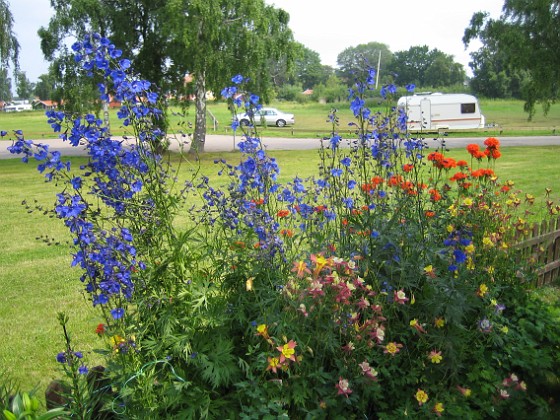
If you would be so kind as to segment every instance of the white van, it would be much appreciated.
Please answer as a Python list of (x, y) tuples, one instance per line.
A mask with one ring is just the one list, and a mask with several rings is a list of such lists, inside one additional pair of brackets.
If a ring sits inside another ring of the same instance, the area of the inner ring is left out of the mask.
[(481, 113), (480, 107), (477, 98), (471, 95), (463, 94), (420, 93), (412, 96), (401, 97), (398, 101), (397, 108), (406, 110), (407, 116), (407, 129), (410, 131), (435, 131), (443, 129), (476, 129), (485, 127), (485, 118)]

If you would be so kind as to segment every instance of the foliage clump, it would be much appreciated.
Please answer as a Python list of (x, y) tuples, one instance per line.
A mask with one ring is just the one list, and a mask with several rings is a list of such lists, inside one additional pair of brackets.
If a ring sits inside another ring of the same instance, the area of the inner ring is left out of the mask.
[[(11, 151), (40, 160), (40, 172), (64, 185), (54, 210), (75, 236), (73, 264), (81, 268), (84, 287), (103, 318), (96, 331), (101, 340), (112, 391), (106, 407), (126, 417), (212, 418), (216, 417), (371, 418), (433, 417), (508, 418), (521, 414), (543, 416), (549, 408), (542, 390), (550, 373), (557, 371), (560, 332), (540, 302), (528, 296), (535, 269), (515, 251), (515, 232), (523, 231), (524, 222), (517, 214), (520, 202), (512, 181), (502, 181), (494, 171), (494, 162), (501, 157), (499, 139), (489, 138), (482, 145), (470, 145), (464, 161), (445, 156), (445, 144), (407, 136), (405, 110), (370, 111), (364, 98), (375, 82), (374, 70), (367, 70), (349, 92), (350, 107), (354, 115), (353, 138), (342, 139), (335, 110), (329, 115), (333, 134), (322, 140), (321, 161), (316, 177), (278, 182), (279, 164), (264, 150), (254, 126), (240, 127), (234, 116), (232, 128), (243, 131), (240, 162), (216, 161), (220, 175), (229, 178), (225, 187), (212, 185), (207, 178), (194, 177), (183, 185), (177, 184), (172, 168), (158, 150), (165, 136), (153, 121), (160, 117), (157, 94), (150, 91), (150, 82), (136, 79), (127, 62), (107, 39), (94, 35), (72, 47), (86, 72), (100, 71), (106, 80), (99, 90), (124, 100), (119, 114), (137, 142), (130, 149), (112, 138), (95, 117), (49, 112), (49, 123), (73, 144), (86, 144), (91, 158), (78, 175), (43, 145), (37, 149), (19, 133)], [(242, 90), (247, 80), (239, 74), (222, 93), (233, 109), (242, 108), (250, 114), (260, 107), (259, 97)], [(395, 93), (396, 88), (390, 84), (379, 91), (384, 98)], [(186, 208), (191, 219), (187, 224), (179, 221)]]

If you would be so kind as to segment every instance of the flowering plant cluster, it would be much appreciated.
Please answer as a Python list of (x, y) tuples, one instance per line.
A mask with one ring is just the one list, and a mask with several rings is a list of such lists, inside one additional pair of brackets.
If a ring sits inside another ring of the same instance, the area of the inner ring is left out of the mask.
[[(101, 338), (112, 391), (108, 405), (126, 416), (191, 418), (288, 416), (296, 418), (376, 417), (387, 418), (449, 416), (479, 418), (545, 413), (548, 405), (539, 391), (544, 372), (558, 367), (559, 360), (552, 350), (560, 341), (559, 328), (546, 320), (544, 309), (526, 295), (534, 269), (514, 251), (513, 238), (527, 227), (518, 215), (522, 203), (512, 181), (501, 181), (494, 170), (501, 155), (499, 139), (487, 138), (483, 146), (469, 145), (470, 162), (449, 157), (441, 140), (430, 141), (406, 134), (406, 114), (403, 109), (370, 110), (364, 98), (375, 84), (375, 72), (369, 69), (349, 92), (353, 137), (346, 139), (339, 133), (337, 111), (331, 113), (332, 134), (323, 139), (317, 176), (280, 183), (278, 162), (265, 151), (254, 125), (241, 126), (233, 116), (232, 129), (242, 131), (239, 162), (215, 161), (220, 175), (228, 178), (227, 186), (215, 186), (205, 176), (178, 183), (185, 175), (160, 154), (166, 136), (157, 123), (164, 116), (157, 106), (158, 94), (150, 83), (135, 77), (129, 61), (106, 39), (95, 34), (72, 46), (85, 72), (104, 77), (99, 87), (101, 101), (113, 95), (124, 102), (118, 113), (134, 142), (130, 147), (113, 139), (95, 115), (75, 116), (50, 110), (47, 121), (66, 141), (88, 148), (89, 162), (76, 170), (44, 145), (35, 145), (18, 132), (11, 150), (27, 162), (35, 158), (47, 179), (65, 184), (53, 210), (74, 236), (73, 264), (81, 269), (86, 292), (103, 318), (93, 331)], [(258, 96), (245, 91), (246, 78), (238, 74), (222, 93), (236, 116), (241, 108), (251, 113), (260, 106)], [(69, 359), (78, 371), (77, 353), (68, 349), (56, 358), (65, 366)], [(381, 95), (389, 99), (397, 88), (385, 85)]]

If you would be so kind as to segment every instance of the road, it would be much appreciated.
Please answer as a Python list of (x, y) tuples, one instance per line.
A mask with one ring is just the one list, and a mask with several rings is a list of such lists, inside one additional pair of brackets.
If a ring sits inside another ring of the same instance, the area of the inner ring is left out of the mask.
[[(268, 150), (297, 150), (318, 149), (321, 144), (321, 140), (317, 138), (295, 139), (297, 138), (279, 138), (263, 137), (263, 143)], [(560, 136), (536, 136), (534, 137), (499, 137), (502, 147), (519, 146), (556, 146), (560, 145)], [(235, 150), (235, 146), (241, 139), (240, 137), (234, 138), (233, 135), (216, 135), (208, 134), (206, 138), (205, 150), (209, 152), (231, 151)], [(70, 144), (59, 139), (44, 139), (37, 142), (49, 144), (51, 150), (56, 150), (61, 152), (63, 156), (78, 156), (86, 154), (84, 147), (72, 147)], [(445, 144), (447, 148), (462, 148), (471, 143), (476, 143), (482, 145), (485, 139), (483, 136), (479, 138), (445, 138)], [(0, 159), (7, 159), (14, 158), (7, 149), (11, 144), (11, 141), (0, 141)], [(181, 148), (181, 141), (172, 137), (170, 150), (179, 151)], [(438, 146), (439, 142), (428, 137), (426, 139), (429, 146), (434, 148)], [(183, 144), (184, 150), (188, 150), (189, 146), (188, 142)], [(115, 139), (123, 139), (116, 136)]]

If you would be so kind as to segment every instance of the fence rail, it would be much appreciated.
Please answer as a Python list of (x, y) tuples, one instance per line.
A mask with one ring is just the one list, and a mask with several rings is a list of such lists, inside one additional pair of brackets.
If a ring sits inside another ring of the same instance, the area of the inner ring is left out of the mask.
[(560, 276), (560, 217), (534, 224), (528, 233), (519, 238), (520, 240), (514, 247), (520, 251), (522, 257), (527, 258), (538, 267), (537, 272), (538, 276), (537, 281), (537, 286), (547, 285), (552, 283)]

